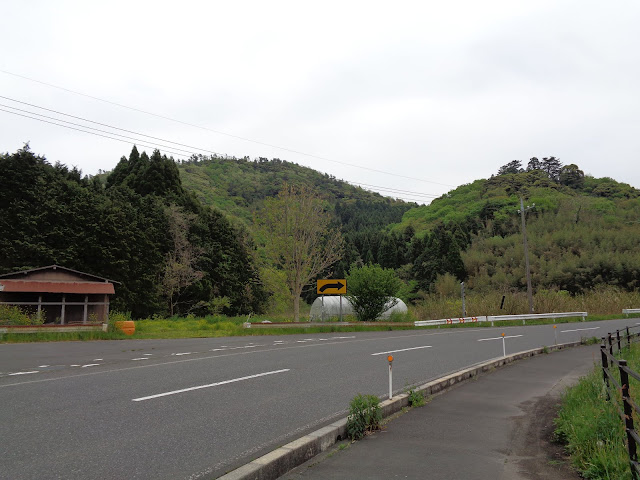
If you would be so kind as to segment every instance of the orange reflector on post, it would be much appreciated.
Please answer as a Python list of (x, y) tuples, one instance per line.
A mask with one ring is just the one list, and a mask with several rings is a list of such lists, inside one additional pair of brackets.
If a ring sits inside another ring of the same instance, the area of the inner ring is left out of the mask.
[(505, 335), (505, 333), (502, 333), (501, 336), (504, 337)]
[(393, 361), (393, 356), (391, 355), (388, 356), (388, 361), (391, 362)]

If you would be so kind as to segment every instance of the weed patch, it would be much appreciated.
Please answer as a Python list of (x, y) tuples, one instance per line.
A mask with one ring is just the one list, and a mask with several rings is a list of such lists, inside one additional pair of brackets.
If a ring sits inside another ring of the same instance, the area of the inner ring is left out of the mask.
[(363, 395), (359, 394), (354, 397), (350, 403), (349, 414), (347, 420), (347, 435), (354, 441), (361, 439), (365, 435), (378, 429), (382, 418), (382, 413), (379, 406), (379, 398), (373, 395)]

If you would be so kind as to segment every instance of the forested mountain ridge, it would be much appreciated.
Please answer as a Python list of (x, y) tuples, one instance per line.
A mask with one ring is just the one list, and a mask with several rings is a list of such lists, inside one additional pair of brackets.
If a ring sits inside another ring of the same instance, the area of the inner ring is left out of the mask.
[[(111, 173), (84, 178), (79, 170), (49, 163), (26, 146), (14, 154), (0, 154), (0, 273), (55, 263), (120, 281), (113, 307), (139, 317), (156, 315), (219, 312), (238, 315), (286, 305), (281, 278), (260, 253), (265, 241), (257, 225), (268, 199), (275, 197), (286, 183), (316, 191), (344, 239), (342, 259), (325, 274), (343, 279), (352, 264), (376, 263), (394, 270), (405, 286), (400, 296), (409, 301), (417, 301), (443, 284), (463, 281), (476, 292), (513, 292), (525, 289), (524, 259), (519, 209), (520, 197), (533, 208), (527, 211), (527, 226), (534, 291), (555, 290), (576, 294), (608, 284), (630, 291), (640, 288), (640, 191), (614, 179), (586, 177), (577, 165), (562, 166), (557, 158), (531, 159), (526, 169), (517, 160), (500, 168), (497, 175), (458, 187), (423, 207), (375, 194), (305, 167), (277, 159), (198, 157), (179, 163), (155, 150), (150, 156), (134, 147), (128, 157), (123, 157)], [(310, 287), (304, 297), (309, 301), (316, 295)]]

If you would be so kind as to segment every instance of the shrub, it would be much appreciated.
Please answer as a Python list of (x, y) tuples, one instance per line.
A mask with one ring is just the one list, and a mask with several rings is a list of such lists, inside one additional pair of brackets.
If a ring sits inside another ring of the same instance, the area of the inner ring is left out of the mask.
[(0, 305), (0, 325), (7, 325), (18, 326), (41, 325), (44, 321), (43, 316), (35, 314), (31, 316), (21, 310), (19, 307), (10, 305)]
[(378, 429), (382, 418), (382, 414), (379, 405), (379, 398), (373, 395), (363, 395), (359, 394), (354, 397), (350, 403), (349, 415), (347, 419), (347, 434), (353, 441), (361, 439), (366, 434)]
[(409, 389), (408, 394), (408, 400), (409, 406), (414, 407), (420, 407), (425, 405), (426, 401), (425, 397), (424, 392), (413, 389)]

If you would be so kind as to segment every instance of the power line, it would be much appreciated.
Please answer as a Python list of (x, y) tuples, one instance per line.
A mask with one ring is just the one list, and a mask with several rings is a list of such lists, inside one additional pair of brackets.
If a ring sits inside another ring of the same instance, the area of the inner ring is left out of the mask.
[(288, 148), (275, 145), (220, 131), (199, 125), (158, 114), (108, 100), (52, 84), (8, 71), (0, 69), (2, 73), (61, 90), (98, 101), (159, 118), (222, 135), (248, 142), (293, 153), (304, 156), (343, 165), (401, 178), (448, 187), (455, 187), (455, 185), (446, 184), (407, 176), (372, 168), (335, 160), (320, 156)]
[[(166, 146), (152, 143), (142, 143), (137, 139), (119, 134), (67, 121), (6, 105), (0, 103), (0, 107), (10, 108), (25, 113), (20, 113), (0, 108), (0, 111), (22, 117), (84, 133), (108, 139), (130, 144), (130, 140), (134, 140), (138, 146), (156, 149), (160, 146), (165, 153), (169, 153), (181, 158), (189, 159), (190, 157), (182, 153), (166, 149)], [(398, 197), (409, 202), (424, 203), (424, 198), (418, 199), (401, 195)], [(384, 187), (374, 187), (383, 190), (388, 190), (394, 193), (406, 193), (393, 189), (388, 189)], [(405, 192), (412, 194), (436, 197), (428, 194), (423, 194), (416, 192)], [(124, 138), (116, 138), (111, 135), (116, 135)], [(65, 125), (57, 122), (62, 122), (70, 125)], [(42, 118), (38, 118), (30, 115), (35, 115)], [(95, 130), (89, 131), (84, 129)]]
[[(68, 117), (103, 126), (113, 129), (153, 139), (162, 141), (176, 145), (186, 147), (216, 155), (220, 155), (219, 153), (206, 149), (171, 141), (160, 137), (156, 137), (149, 135), (121, 128), (84, 118), (33, 104), (8, 97), (0, 95), (1, 98), (24, 105), (54, 113)], [(39, 116), (41, 114), (32, 113)], [(18, 109), (14, 107), (8, 107), (13, 108)]]
[[(93, 135), (109, 139), (126, 143), (131, 145), (130, 141), (120, 139), (109, 136), (72, 127), (54, 122), (14, 112), (0, 108), (0, 111), (27, 118), (69, 129)], [(170, 151), (165, 149), (165, 152), (174, 154), (177, 156), (184, 158), (188, 158), (186, 155)], [(138, 143), (141, 147), (156, 148), (155, 146), (146, 144)]]
[[(72, 122), (49, 116), (10, 106), (0, 103), (0, 106), (32, 115), (34, 115), (48, 119), (87, 129), (120, 137), (131, 140), (135, 142), (139, 142), (141, 140), (138, 138), (132, 137), (96, 128)], [(168, 147), (165, 145), (157, 144), (156, 142), (155, 147), (161, 147), (163, 150), (168, 151), (167, 148), (176, 148), (174, 147)], [(175, 149), (186, 153), (193, 154), (197, 154), (197, 152), (177, 148)], [(11, 112), (4, 110), (3, 111), (11, 113)]]
[(439, 195), (430, 194), (426, 193), (409, 191), (397, 189), (389, 187), (385, 187), (355, 182), (348, 182), (354, 185), (365, 187), (367, 187), (384, 190), (397, 193), (414, 195), (427, 197), (430, 198), (438, 198)]

